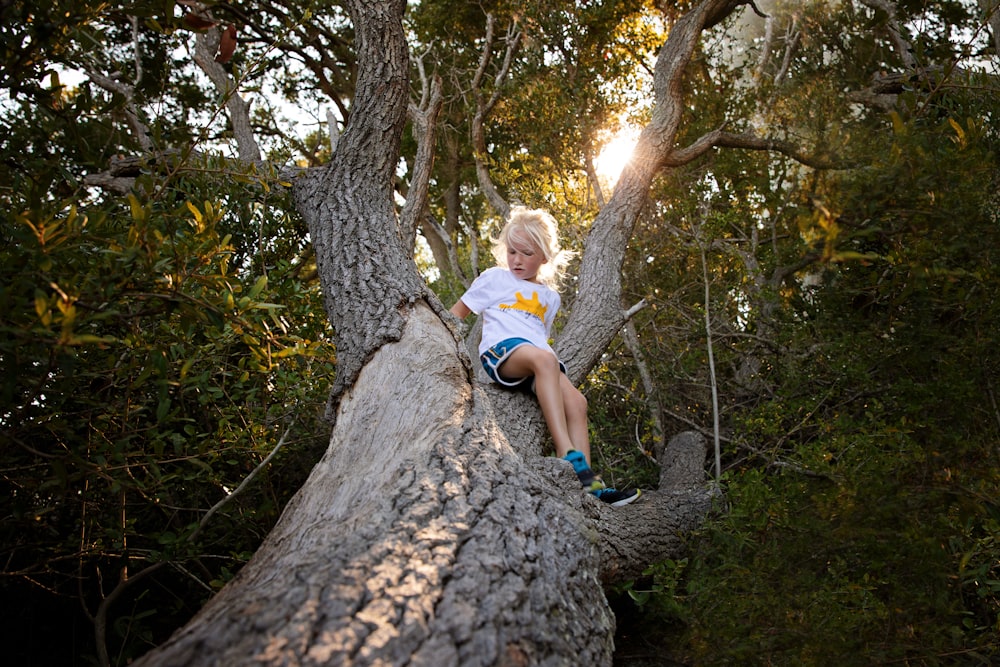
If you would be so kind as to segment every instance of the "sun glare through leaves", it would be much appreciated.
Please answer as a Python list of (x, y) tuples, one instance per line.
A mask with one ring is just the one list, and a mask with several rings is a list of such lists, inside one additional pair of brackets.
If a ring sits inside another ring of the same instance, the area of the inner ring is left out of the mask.
[(626, 128), (610, 139), (603, 147), (595, 160), (595, 167), (598, 177), (602, 180), (612, 185), (616, 183), (622, 171), (632, 156), (638, 137), (638, 130), (634, 128)]

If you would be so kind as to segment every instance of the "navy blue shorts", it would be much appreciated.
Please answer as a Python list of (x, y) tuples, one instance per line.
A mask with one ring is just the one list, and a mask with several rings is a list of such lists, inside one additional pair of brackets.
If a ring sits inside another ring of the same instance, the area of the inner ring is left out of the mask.
[[(528, 339), (516, 337), (502, 340), (482, 353), (480, 359), (485, 371), (491, 380), (506, 387), (534, 392), (534, 376), (530, 376), (513, 380), (503, 377), (499, 371), (500, 367), (513, 352), (517, 348), (523, 345), (534, 345)], [(566, 366), (559, 360), (561, 372), (566, 373)]]

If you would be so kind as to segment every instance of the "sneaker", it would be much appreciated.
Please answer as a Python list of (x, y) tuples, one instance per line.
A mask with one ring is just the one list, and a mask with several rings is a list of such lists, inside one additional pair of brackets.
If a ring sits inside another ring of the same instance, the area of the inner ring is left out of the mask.
[(621, 491), (611, 488), (606, 488), (590, 492), (602, 501), (614, 507), (619, 507), (624, 506), (638, 500), (641, 496), (641, 490), (637, 489)]

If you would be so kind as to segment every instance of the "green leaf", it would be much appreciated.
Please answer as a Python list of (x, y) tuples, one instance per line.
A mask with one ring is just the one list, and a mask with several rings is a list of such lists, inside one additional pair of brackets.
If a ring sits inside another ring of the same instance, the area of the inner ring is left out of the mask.
[(137, 222), (144, 221), (146, 218), (146, 209), (139, 201), (134, 193), (129, 193), (127, 197), (130, 207), (132, 219)]
[(260, 276), (255, 283), (249, 292), (249, 298), (254, 299), (267, 287), (267, 276)]
[(51, 309), (49, 305), (49, 297), (41, 290), (36, 288), (34, 296), (34, 303), (36, 313), (44, 325), (48, 326), (51, 321)]
[(156, 419), (158, 423), (163, 423), (168, 415), (171, 405), (171, 401), (169, 398), (165, 398), (158, 402), (156, 413)]
[(194, 217), (196, 222), (200, 225), (202, 225), (204, 221), (204, 216), (202, 212), (190, 201), (186, 201), (185, 203), (188, 209)]

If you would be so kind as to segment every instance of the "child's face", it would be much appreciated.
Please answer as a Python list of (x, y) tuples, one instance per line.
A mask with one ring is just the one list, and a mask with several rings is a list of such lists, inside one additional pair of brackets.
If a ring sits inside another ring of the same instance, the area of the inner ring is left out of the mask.
[(507, 264), (509, 269), (517, 278), (528, 281), (537, 282), (536, 278), (539, 268), (547, 261), (541, 249), (527, 236), (514, 232), (508, 237), (507, 250)]

